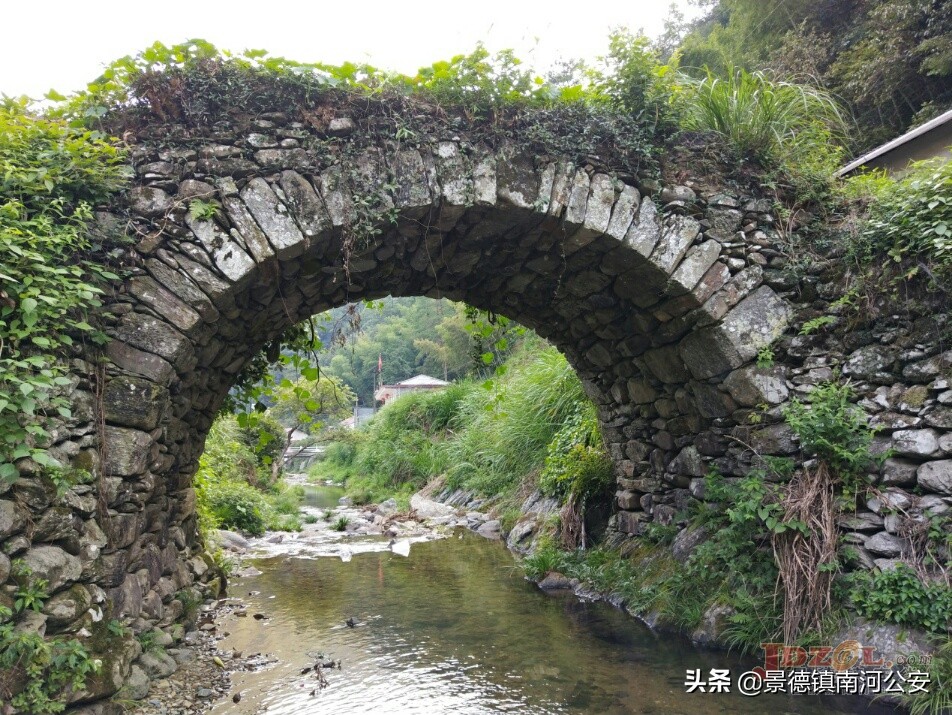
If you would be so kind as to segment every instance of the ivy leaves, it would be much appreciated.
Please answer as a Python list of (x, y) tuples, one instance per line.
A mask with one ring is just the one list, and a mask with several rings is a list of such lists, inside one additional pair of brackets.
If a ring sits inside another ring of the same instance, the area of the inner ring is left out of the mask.
[(83, 259), (83, 253), (91, 247), (85, 228), (92, 216), (92, 201), (103, 201), (123, 182), (117, 149), (86, 132), (72, 129), (60, 122), (31, 116), (24, 104), (8, 102), (0, 106), (0, 326), (0, 480), (11, 481), (18, 477), (15, 461), (28, 457), (43, 466), (56, 466), (45, 450), (49, 435), (44, 425), (46, 416), (56, 414), (65, 419), (72, 416), (67, 401), (58, 395), (70, 384), (63, 359), (76, 338), (104, 343), (105, 338), (84, 316), (101, 304), (102, 283), (119, 277), (102, 266)]

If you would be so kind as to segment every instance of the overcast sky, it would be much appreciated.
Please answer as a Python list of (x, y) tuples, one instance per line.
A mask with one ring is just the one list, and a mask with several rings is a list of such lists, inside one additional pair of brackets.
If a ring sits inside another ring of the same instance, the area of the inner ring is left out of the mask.
[(382, 68), (412, 74), (420, 67), (473, 49), (480, 40), (492, 51), (508, 48), (539, 70), (562, 58), (593, 59), (606, 51), (609, 30), (619, 26), (659, 35), (671, 0), (622, 0), (597, 3), (521, 0), (474, 0), (470, 2), (403, 0), (270, 1), (156, 0), (149, 2), (130, 0), (12, 0), (3, 9), (4, 39), (0, 46), (0, 94), (40, 96), (51, 88), (66, 93), (79, 89), (98, 76), (104, 65), (122, 56), (138, 52), (157, 40), (169, 45), (193, 38), (203, 38), (224, 49), (239, 50), (258, 48), (299, 61), (319, 61), (337, 64), (347, 60), (365, 61)]

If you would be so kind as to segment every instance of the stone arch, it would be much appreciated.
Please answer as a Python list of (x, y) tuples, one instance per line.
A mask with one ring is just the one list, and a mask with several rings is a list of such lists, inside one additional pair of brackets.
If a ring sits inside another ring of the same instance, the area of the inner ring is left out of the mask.
[[(504, 314), (536, 330), (566, 354), (595, 403), (619, 481), (619, 529), (635, 533), (644, 519), (671, 520), (690, 483), (724, 452), (723, 437), (737, 408), (784, 399), (746, 366), (784, 330), (792, 311), (764, 281), (757, 248), (737, 232), (745, 216), (767, 209), (723, 195), (698, 196), (688, 187), (653, 188), (619, 180), (609, 170), (534, 154), (516, 144), (493, 147), (460, 135), (422, 140), (415, 147), (352, 138), (352, 118), (336, 115), (322, 132), (275, 114), (196, 135), (163, 127), (141, 133), (132, 153), (137, 178), (126, 196), (128, 226), (135, 228), (135, 266), (104, 309), (111, 338), (103, 394), (102, 475), (110, 516), (105, 525), (111, 551), (128, 554), (110, 581), (118, 613), (135, 614), (160, 580), (174, 573), (175, 552), (191, 553), (195, 498), (191, 485), (206, 433), (236, 376), (261, 347), (304, 318), (353, 300), (387, 296), (443, 296)], [(322, 162), (301, 145), (313, 134), (355, 142), (347, 164)], [(195, 199), (219, 205), (216, 219), (197, 218), (188, 210)], [(100, 215), (101, 231), (119, 226), (119, 215)]]

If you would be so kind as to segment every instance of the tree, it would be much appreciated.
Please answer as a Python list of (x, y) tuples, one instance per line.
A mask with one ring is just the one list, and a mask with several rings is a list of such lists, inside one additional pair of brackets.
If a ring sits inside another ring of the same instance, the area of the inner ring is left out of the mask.
[(320, 374), (314, 379), (309, 375), (301, 377), (294, 381), (287, 379), (282, 380), (274, 394), (274, 403), (268, 412), (286, 428), (284, 443), (278, 457), (272, 461), (272, 477), (276, 476), (286, 458), (291, 447), (293, 434), (297, 431), (301, 430), (314, 434), (330, 421), (346, 418), (351, 412), (355, 403), (355, 395), (348, 387), (335, 378)]

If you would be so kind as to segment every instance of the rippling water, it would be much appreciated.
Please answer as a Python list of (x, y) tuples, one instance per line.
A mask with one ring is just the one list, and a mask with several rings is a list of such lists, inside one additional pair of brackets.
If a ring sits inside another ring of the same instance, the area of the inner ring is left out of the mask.
[[(351, 561), (319, 555), (315, 549), (280, 551), (285, 545), (268, 546), (274, 555), (252, 561), (262, 575), (238, 580), (230, 592), (247, 600), (249, 613), (264, 612), (266, 619), (228, 617), (219, 628), (230, 633), (221, 645), (251, 653), (275, 654), (279, 662), (260, 672), (234, 675), (234, 689), (242, 693), (241, 703), (222, 702), (212, 712), (288, 714), (424, 713), (629, 714), (795, 713), (804, 715), (860, 711), (862, 702), (842, 711), (817, 697), (743, 697), (732, 694), (685, 694), (683, 686), (686, 668), (730, 668), (735, 676), (752, 665), (720, 652), (699, 651), (682, 639), (653, 633), (634, 619), (603, 603), (581, 603), (572, 595), (548, 596), (526, 581), (504, 546), (468, 534), (413, 545), (408, 558), (392, 554), (379, 537), (347, 537), (354, 548)], [(342, 662), (342, 668), (325, 671), (329, 686), (319, 690), (313, 672), (301, 674), (319, 655)], [(344, 624), (349, 617), (357, 621), (355, 629)], [(872, 708), (862, 712), (892, 712)]]

